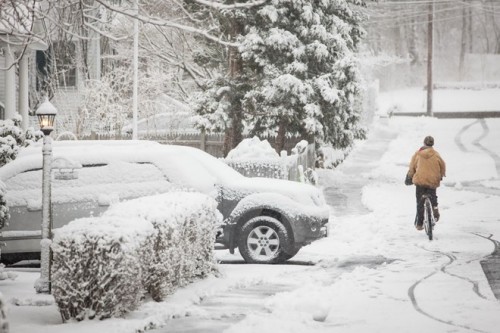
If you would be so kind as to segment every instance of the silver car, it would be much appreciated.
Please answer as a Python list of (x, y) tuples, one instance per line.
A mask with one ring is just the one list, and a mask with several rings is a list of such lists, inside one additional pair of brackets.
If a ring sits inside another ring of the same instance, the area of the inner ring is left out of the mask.
[[(247, 263), (279, 263), (291, 258), (305, 245), (326, 235), (326, 226), (329, 216), (329, 209), (321, 192), (313, 186), (284, 180), (244, 177), (221, 161), (195, 148), (160, 144), (147, 141), (68, 141), (54, 143), (53, 152), (52, 191), (51, 199), (53, 228), (58, 228), (76, 218), (100, 215), (114, 202), (181, 189), (202, 192), (215, 198), (225, 220), (215, 241), (232, 252), (237, 248)], [(6, 197), (11, 217), (0, 236), (2, 261), (9, 263), (22, 259), (39, 258), (41, 231), (42, 160), (41, 145), (35, 145), (22, 150), (17, 159), (0, 168), (0, 179), (6, 185)]]

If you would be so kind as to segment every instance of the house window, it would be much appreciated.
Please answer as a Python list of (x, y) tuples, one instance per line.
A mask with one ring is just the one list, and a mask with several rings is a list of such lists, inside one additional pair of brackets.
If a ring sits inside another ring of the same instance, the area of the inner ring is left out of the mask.
[(47, 51), (37, 51), (36, 55), (37, 73), (37, 90), (43, 90), (47, 91), (49, 83), (56, 84), (60, 87), (76, 87), (76, 46), (74, 42), (61, 41), (52, 43), (52, 44)]

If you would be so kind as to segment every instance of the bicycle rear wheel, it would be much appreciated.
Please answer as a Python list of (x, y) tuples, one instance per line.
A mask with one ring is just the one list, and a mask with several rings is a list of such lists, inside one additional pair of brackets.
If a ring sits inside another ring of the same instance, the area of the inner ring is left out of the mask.
[(430, 241), (431, 240), (433, 239), (433, 231), (434, 219), (433, 215), (432, 206), (429, 198), (426, 198), (424, 202), (424, 225), (425, 231)]

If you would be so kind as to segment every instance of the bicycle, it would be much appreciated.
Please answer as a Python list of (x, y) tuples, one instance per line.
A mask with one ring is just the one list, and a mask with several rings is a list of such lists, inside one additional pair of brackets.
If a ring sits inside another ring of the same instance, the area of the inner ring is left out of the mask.
[(433, 239), (433, 230), (435, 223), (435, 219), (433, 211), (432, 205), (429, 194), (423, 194), (421, 198), (424, 202), (424, 208), (423, 225), (426, 233), (430, 241)]

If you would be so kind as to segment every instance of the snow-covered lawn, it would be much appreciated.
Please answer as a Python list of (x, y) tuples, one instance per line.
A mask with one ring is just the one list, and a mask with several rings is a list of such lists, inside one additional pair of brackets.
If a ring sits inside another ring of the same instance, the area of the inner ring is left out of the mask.
[[(329, 237), (318, 241), (301, 250), (293, 260), (297, 262), (315, 262), (314, 266), (288, 265), (250, 265), (220, 264), (221, 275), (200, 281), (179, 290), (163, 303), (147, 301), (136, 311), (128, 314), (125, 318), (62, 324), (58, 311), (50, 296), (36, 295), (32, 286), (39, 273), (34, 269), (15, 269), (18, 279), (0, 281), (0, 290), (8, 304), (8, 317), (12, 333), (48, 332), (134, 332), (138, 329), (168, 325), (170, 319), (189, 316), (195, 320), (212, 316), (197, 305), (214, 295), (250, 286), (281, 283), (289, 287), (261, 301), (266, 311), (245, 311), (244, 319), (226, 326), (226, 332), (467, 332), (497, 332), (500, 325), (500, 303), (495, 297), (481, 268), (480, 261), (494, 250), (493, 243), (487, 237), (500, 240), (500, 183), (498, 174), (500, 162), (500, 119), (461, 119), (453, 120), (403, 117), (377, 120), (374, 126), (388, 133), (397, 133), (386, 149), (367, 162), (346, 163), (335, 170), (322, 171), (322, 180), (349, 183), (348, 167), (357, 166), (365, 170), (355, 177), (363, 180), (362, 202), (370, 211), (343, 215), (333, 211)], [(434, 241), (428, 241), (423, 233), (415, 231), (413, 224), (415, 210), (414, 187), (405, 187), (403, 182), (409, 160), (427, 134), (435, 137), (435, 146), (447, 163), (447, 176), (438, 192), (440, 204), (441, 219), (436, 228)], [(378, 148), (377, 138), (372, 131), (367, 141), (358, 144), (347, 160), (366, 153), (364, 148)], [(219, 250), (217, 256), (227, 261), (242, 259)], [(238, 308), (225, 314), (230, 317)]]

